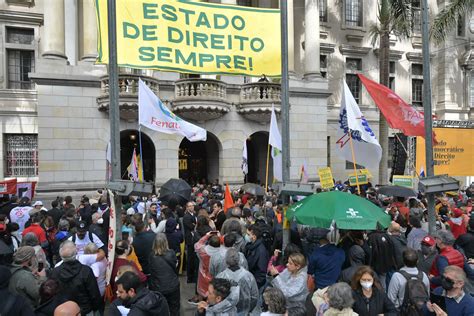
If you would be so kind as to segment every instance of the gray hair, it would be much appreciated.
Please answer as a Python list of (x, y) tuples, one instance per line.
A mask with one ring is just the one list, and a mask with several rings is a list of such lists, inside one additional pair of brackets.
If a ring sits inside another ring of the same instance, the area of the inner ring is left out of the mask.
[(229, 248), (226, 253), (225, 260), (228, 267), (234, 267), (239, 266), (240, 259), (240, 255), (238, 251), (234, 248)]
[(66, 240), (61, 244), (59, 252), (60, 256), (64, 262), (72, 261), (76, 260), (77, 251), (75, 243), (69, 240)]
[(40, 244), (39, 241), (38, 237), (32, 232), (28, 233), (23, 237), (21, 244), (23, 246), (32, 246), (32, 247), (36, 246)]
[(69, 231), (69, 229), (70, 225), (68, 220), (64, 219), (60, 219), (59, 223), (58, 224), (58, 229), (61, 231)]
[(457, 266), (452, 265), (445, 267), (444, 273), (449, 272), (447, 273), (452, 273), (456, 275), (456, 280), (454, 281), (462, 281), (465, 285), (467, 280), (466, 278), (466, 274), (464, 271), (464, 270)]
[(97, 222), (100, 217), (101, 219), (101, 215), (97, 212), (96, 212), (92, 214), (92, 220), (93, 222)]
[(327, 294), (328, 296), (329, 306), (341, 311), (345, 308), (351, 307), (353, 305), (354, 301), (352, 294), (352, 290), (348, 284), (344, 282), (340, 282), (334, 284), (328, 288)]
[(267, 304), (268, 308), (268, 312), (276, 314), (285, 314), (286, 312), (286, 299), (282, 291), (279, 289), (275, 287), (269, 287), (264, 291), (263, 295), (263, 299), (266, 304)]
[(95, 254), (97, 253), (99, 248), (97, 246), (95, 243), (91, 242), (92, 243), (87, 244), (84, 249), (84, 254)]
[(454, 244), (456, 239), (450, 231), (439, 230), (433, 234), (435, 238), (436, 238), (440, 239), (443, 244), (449, 246), (455, 245)]
[(240, 217), (242, 216), (242, 212), (240, 208), (241, 207), (233, 207), (231, 211), (231, 215), (237, 217), (241, 218)]
[(153, 247), (153, 252), (155, 256), (161, 256), (165, 254), (169, 249), (168, 241), (166, 235), (163, 233), (157, 233), (154, 240)]

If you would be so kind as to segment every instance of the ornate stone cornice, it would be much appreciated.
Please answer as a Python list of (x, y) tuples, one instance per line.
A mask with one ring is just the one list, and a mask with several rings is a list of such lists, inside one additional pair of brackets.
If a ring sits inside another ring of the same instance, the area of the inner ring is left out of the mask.
[(354, 56), (358, 56), (362, 57), (366, 55), (370, 52), (371, 48), (369, 47), (362, 47), (350, 45), (341, 44), (339, 48), (341, 54), (345, 55)]
[[(391, 61), (397, 61), (401, 59), (404, 53), (403, 51), (393, 50), (391, 48), (389, 53), (390, 55), (389, 57)], [(378, 58), (379, 54), (379, 49), (375, 49), (374, 52), (374, 53)]]
[(335, 52), (335, 44), (325, 43), (320, 43), (320, 50), (321, 54), (331, 54)]
[(39, 13), (28, 12), (7, 10), (0, 10), (0, 20), (5, 21), (25, 24), (36, 25), (40, 25), (43, 23), (44, 19), (44, 15)]

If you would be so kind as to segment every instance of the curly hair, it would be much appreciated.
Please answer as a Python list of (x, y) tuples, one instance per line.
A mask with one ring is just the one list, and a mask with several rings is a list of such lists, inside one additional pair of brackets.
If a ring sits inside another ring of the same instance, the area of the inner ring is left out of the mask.
[(277, 314), (285, 314), (286, 312), (286, 299), (283, 293), (280, 289), (272, 287), (269, 287), (264, 291), (263, 296), (264, 302), (267, 304), (269, 312)]

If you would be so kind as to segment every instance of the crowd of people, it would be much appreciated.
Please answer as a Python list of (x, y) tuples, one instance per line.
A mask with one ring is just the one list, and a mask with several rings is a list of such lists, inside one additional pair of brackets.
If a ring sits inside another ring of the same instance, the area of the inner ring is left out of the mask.
[[(216, 182), (212, 184), (199, 184), (193, 187), (191, 198), (184, 206), (160, 201), (155, 194), (146, 198), (126, 197), (119, 218), (122, 224), (121, 239), (115, 246), (115, 259), (109, 258), (107, 245), (109, 241), (110, 202), (104, 190), (92, 196), (82, 196), (76, 208), (70, 196), (55, 199), (48, 210), (41, 201), (30, 201), (27, 197), (5, 196), (0, 208), (0, 315), (180, 315), (182, 300), (195, 307), (195, 315), (361, 315), (365, 316), (380, 315), (474, 315), (474, 217), (471, 213), (474, 185), (462, 190), (437, 196), (436, 209), (436, 232), (428, 234), (427, 203), (422, 195), (406, 198), (382, 196), (376, 188), (366, 187), (359, 195), (379, 206), (392, 217), (389, 228), (372, 231), (340, 230), (335, 227), (306, 227), (290, 221), (290, 242), (283, 248), (283, 206), (277, 195), (271, 192), (264, 196), (255, 196), (240, 190), (232, 191), (234, 206), (224, 210), (223, 187)], [(182, 281), (194, 285), (195, 296), (182, 298)], [(337, 189), (356, 195), (344, 184), (338, 183)], [(106, 278), (107, 265), (112, 265), (109, 284)]]

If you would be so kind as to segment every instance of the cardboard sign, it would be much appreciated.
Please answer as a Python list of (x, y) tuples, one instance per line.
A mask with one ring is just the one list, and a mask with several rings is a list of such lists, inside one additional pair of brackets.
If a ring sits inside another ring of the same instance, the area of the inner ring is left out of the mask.
[(320, 179), (321, 187), (324, 189), (329, 189), (334, 187), (334, 180), (332, 174), (331, 168), (330, 167), (326, 167), (324, 168), (319, 168), (318, 170), (318, 174)]
[(409, 176), (394, 175), (392, 179), (392, 184), (395, 185), (411, 188), (413, 189), (414, 185), (413, 177)]

